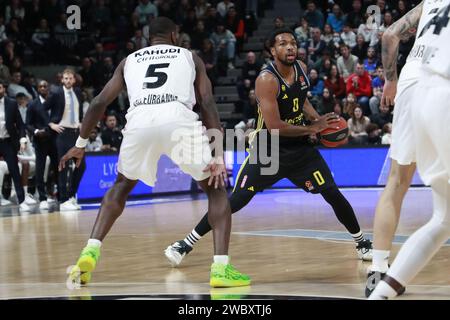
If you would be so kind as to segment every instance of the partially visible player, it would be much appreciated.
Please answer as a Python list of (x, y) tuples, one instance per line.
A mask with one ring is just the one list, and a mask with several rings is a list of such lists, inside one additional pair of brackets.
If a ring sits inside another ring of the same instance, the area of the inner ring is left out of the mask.
[[(204, 64), (196, 55), (185, 49), (176, 46), (178, 34), (176, 25), (168, 18), (161, 17), (153, 20), (150, 25), (151, 46), (134, 52), (121, 62), (114, 74), (103, 90), (92, 102), (83, 121), (79, 138), (75, 146), (61, 159), (60, 171), (69, 159), (75, 158), (78, 167), (81, 163), (90, 133), (104, 113), (106, 108), (126, 86), (131, 106), (127, 113), (127, 124), (123, 132), (124, 137), (119, 156), (118, 169), (119, 173), (115, 184), (105, 195), (90, 238), (71, 274), (71, 280), (84, 284), (88, 283), (99, 259), (102, 242), (116, 220), (123, 211), (127, 197), (140, 179), (152, 187), (156, 180), (157, 164), (161, 155), (166, 154), (197, 181), (208, 196), (209, 204), (208, 218), (214, 230), (214, 262), (211, 267), (210, 286), (215, 287), (229, 287), (250, 285), (250, 278), (236, 270), (229, 262), (228, 251), (231, 223), (231, 214), (224, 183), (226, 173), (222, 154), (216, 153), (213, 159), (208, 138), (202, 130), (202, 124), (192, 109), (197, 100), (201, 109), (204, 125), (209, 129), (221, 129), (211, 87)], [(173, 136), (180, 132), (188, 138), (177, 142)], [(179, 151), (185, 156), (181, 159), (177, 157)]]
[(427, 6), (437, 1), (425, 1), (424, 8), (427, 14), (432, 14), (432, 18), (425, 23), (421, 19), (417, 39), (422, 43), (421, 54), (420, 80), (413, 93), (410, 117), (414, 134), (417, 166), (424, 183), (431, 186), (433, 198), (433, 215), (430, 221), (410, 236), (401, 249), (387, 273), (368, 298), (372, 300), (387, 299), (393, 298), (402, 293), (405, 287), (430, 260), (443, 244), (450, 236), (450, 142), (450, 87), (450, 0), (443, 0), (439, 9), (428, 11)]
[(375, 212), (374, 227), (373, 257), (372, 264), (368, 273), (365, 294), (367, 298), (380, 280), (386, 273), (389, 267), (388, 263), (394, 235), (398, 225), (403, 200), (410, 185), (416, 169), (415, 160), (415, 143), (410, 115), (413, 95), (419, 79), (420, 60), (424, 52), (424, 46), (422, 38), (416, 37), (415, 44), (408, 57), (399, 79), (397, 77), (397, 61), (399, 45), (401, 40), (406, 40), (414, 36), (433, 16), (432, 12), (438, 10), (443, 6), (444, 2), (428, 1), (423, 1), (392, 25), (385, 31), (382, 40), (382, 60), (386, 79), (381, 104), (385, 106), (395, 105), (394, 110), (392, 140), (390, 152), (391, 162), (391, 168), (386, 186), (380, 198)]
[[(271, 52), (274, 59), (266, 68), (262, 70), (256, 81), (256, 92), (258, 104), (258, 126), (251, 143), (250, 154), (240, 168), (230, 200), (231, 209), (233, 213), (237, 212), (247, 205), (256, 194), (271, 186), (285, 177), (298, 187), (314, 194), (320, 194), (323, 198), (332, 208), (337, 218), (344, 226), (352, 236), (356, 243), (356, 251), (359, 258), (363, 260), (372, 260), (372, 246), (370, 240), (365, 239), (352, 207), (339, 190), (328, 166), (318, 150), (308, 143), (309, 136), (320, 132), (327, 128), (335, 128), (339, 117), (332, 113), (322, 116), (317, 113), (306, 97), (310, 87), (306, 71), (306, 65), (296, 60), (297, 48), (296, 40), (293, 30), (282, 28), (275, 31), (271, 36)], [(173, 266), (179, 265), (186, 254), (190, 252), (197, 241), (212, 229), (206, 215), (184, 240), (177, 241), (166, 249), (165, 255)], [(261, 144), (260, 138), (261, 130), (268, 130), (268, 137), (267, 146), (262, 146), (263, 150), (267, 150), (271, 153), (271, 136), (274, 132), (279, 131), (279, 169), (276, 174), (268, 175), (263, 175), (263, 169), (270, 166), (261, 161), (257, 144)], [(306, 122), (307, 119), (313, 122), (309, 126)]]

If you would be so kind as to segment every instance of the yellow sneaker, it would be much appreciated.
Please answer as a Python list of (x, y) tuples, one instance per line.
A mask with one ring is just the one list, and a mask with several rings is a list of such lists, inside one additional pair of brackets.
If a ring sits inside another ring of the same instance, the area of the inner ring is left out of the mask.
[(73, 268), (70, 274), (71, 280), (78, 283), (78, 280), (81, 285), (85, 285), (90, 282), (92, 277), (91, 273), (95, 268), (98, 260), (100, 256), (100, 248), (96, 246), (86, 246), (82, 251), (76, 265)]
[(238, 271), (230, 264), (213, 263), (211, 267), (210, 280), (210, 287), (233, 287), (248, 286), (251, 284), (251, 280), (249, 276), (241, 273)]

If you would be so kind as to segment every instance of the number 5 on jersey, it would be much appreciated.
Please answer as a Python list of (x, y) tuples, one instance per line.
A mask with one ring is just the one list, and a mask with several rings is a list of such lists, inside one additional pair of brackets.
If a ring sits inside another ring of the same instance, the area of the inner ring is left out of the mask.
[(153, 89), (158, 88), (164, 85), (167, 81), (168, 77), (167, 73), (163, 72), (158, 72), (155, 70), (159, 69), (163, 69), (168, 68), (170, 64), (168, 63), (164, 63), (160, 64), (155, 64), (149, 65), (145, 78), (156, 78), (156, 81), (152, 82), (144, 82), (143, 85), (143, 89)]

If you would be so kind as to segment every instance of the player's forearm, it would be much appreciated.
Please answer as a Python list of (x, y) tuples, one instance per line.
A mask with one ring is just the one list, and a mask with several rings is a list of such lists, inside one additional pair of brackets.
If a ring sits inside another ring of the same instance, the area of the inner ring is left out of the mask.
[(390, 32), (385, 32), (382, 38), (382, 61), (384, 69), (385, 75), (385, 79), (389, 81), (395, 81), (398, 79), (397, 72), (397, 61), (400, 39), (400, 38), (394, 34)]
[(214, 99), (213, 95), (209, 95), (203, 98), (199, 103), (201, 108), (202, 121), (204, 125), (207, 129), (214, 129), (221, 130), (220, 120), (216, 105)]
[(80, 134), (81, 138), (86, 139), (88, 138), (90, 133), (96, 126), (99, 120), (101, 119), (105, 112), (107, 107), (107, 104), (101, 101), (101, 100), (97, 95), (92, 101), (85, 115), (81, 125)]
[(321, 116), (318, 113), (311, 104), (307, 98), (304, 105), (304, 111), (306, 115), (308, 120), (312, 121), (317, 119)]

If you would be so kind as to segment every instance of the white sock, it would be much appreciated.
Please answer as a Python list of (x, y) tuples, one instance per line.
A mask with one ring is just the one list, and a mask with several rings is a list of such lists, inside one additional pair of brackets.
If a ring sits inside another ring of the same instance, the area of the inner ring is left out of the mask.
[(27, 194), (28, 192), (28, 186), (24, 186), (23, 189), (24, 189), (24, 193)]
[(194, 229), (183, 241), (191, 247), (192, 247), (202, 238)]
[(397, 296), (397, 292), (385, 282), (384, 281), (380, 281), (377, 286), (368, 299), (369, 300), (382, 300), (391, 299)]
[(216, 263), (225, 264), (225, 265), (229, 263), (229, 256), (227, 255), (214, 255), (214, 263)]
[(389, 268), (388, 262), (389, 260), (390, 255), (390, 251), (386, 250), (379, 250), (373, 249), (373, 258), (372, 262), (371, 271), (377, 271), (382, 273), (386, 273)]
[(100, 240), (94, 239), (89, 239), (87, 245), (90, 246), (94, 246), (100, 248), (102, 244), (102, 242)]

